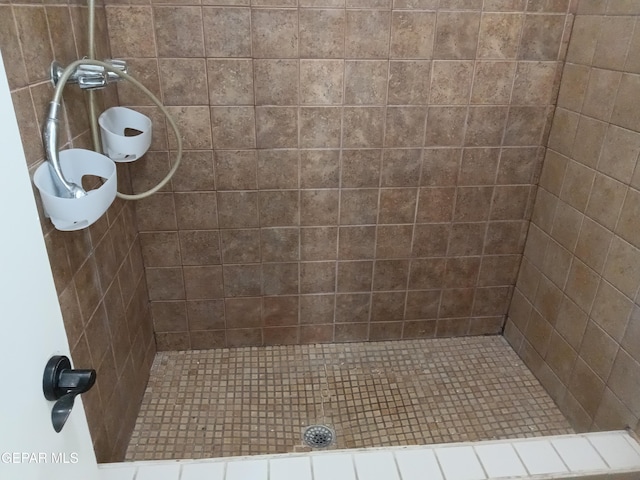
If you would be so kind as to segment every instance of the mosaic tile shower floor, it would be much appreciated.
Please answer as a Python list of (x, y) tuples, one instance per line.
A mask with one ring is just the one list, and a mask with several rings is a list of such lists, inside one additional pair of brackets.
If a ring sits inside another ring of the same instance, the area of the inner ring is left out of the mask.
[(533, 375), (500, 336), (319, 345), (259, 347), (158, 353), (153, 364), (151, 376), (126, 456), (127, 460), (195, 458), (280, 453), (309, 450), (301, 444), (302, 432), (310, 424), (326, 424), (336, 430), (336, 444), (329, 448), (351, 448), (439, 443), (572, 433), (570, 426)]

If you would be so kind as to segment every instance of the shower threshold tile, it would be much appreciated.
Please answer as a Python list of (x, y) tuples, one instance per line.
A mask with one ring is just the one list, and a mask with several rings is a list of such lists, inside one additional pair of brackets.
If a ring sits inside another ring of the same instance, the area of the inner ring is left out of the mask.
[(310, 451), (302, 441), (303, 430), (309, 425), (320, 424), (329, 426), (337, 435), (330, 449), (412, 445), (555, 435), (572, 433), (570, 426), (534, 376), (500, 336), (319, 345), (258, 347), (157, 353), (125, 460), (190, 459)]

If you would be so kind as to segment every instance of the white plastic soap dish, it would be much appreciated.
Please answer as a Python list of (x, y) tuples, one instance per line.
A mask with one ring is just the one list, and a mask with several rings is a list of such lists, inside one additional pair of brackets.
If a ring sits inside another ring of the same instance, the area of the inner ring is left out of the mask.
[(86, 195), (79, 198), (66, 198), (61, 196), (48, 162), (43, 163), (36, 171), (33, 178), (34, 183), (40, 192), (46, 216), (50, 218), (56, 229), (64, 231), (71, 231), (85, 228), (97, 221), (106, 211), (115, 199), (117, 188), (116, 164), (107, 157), (93, 151), (81, 149), (62, 150), (59, 155), (61, 168), (66, 180), (82, 186), (82, 177), (89, 175), (101, 177), (105, 182), (96, 189), (88, 191)]
[[(150, 147), (152, 134), (152, 122), (148, 117), (136, 111), (123, 107), (112, 107), (103, 112), (99, 117), (98, 121), (101, 131), (101, 135), (104, 153), (115, 162), (130, 162), (138, 159), (144, 155)], [(138, 132), (130, 136), (126, 134), (127, 129)]]

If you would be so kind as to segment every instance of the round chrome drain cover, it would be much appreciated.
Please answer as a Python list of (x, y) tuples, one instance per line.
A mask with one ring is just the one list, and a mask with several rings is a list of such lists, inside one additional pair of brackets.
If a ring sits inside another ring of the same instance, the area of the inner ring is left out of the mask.
[(330, 446), (334, 441), (335, 435), (332, 429), (324, 425), (313, 425), (306, 428), (303, 434), (303, 440), (305, 444), (312, 448), (325, 448)]

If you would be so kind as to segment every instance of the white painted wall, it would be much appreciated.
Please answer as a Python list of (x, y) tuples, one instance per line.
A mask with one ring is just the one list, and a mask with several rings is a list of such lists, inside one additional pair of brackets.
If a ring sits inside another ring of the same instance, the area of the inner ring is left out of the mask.
[(0, 358), (1, 365), (0, 420), (0, 479), (5, 480), (92, 480), (97, 478), (98, 472), (87, 423), (81, 403), (77, 401), (69, 421), (60, 434), (55, 433), (50, 420), (51, 403), (45, 399), (42, 392), (42, 374), (47, 360), (54, 354), (69, 354), (69, 348), (39, 221), (2, 59), (0, 51), (0, 164), (2, 183), (0, 190), (0, 218), (2, 222), (0, 237)]

